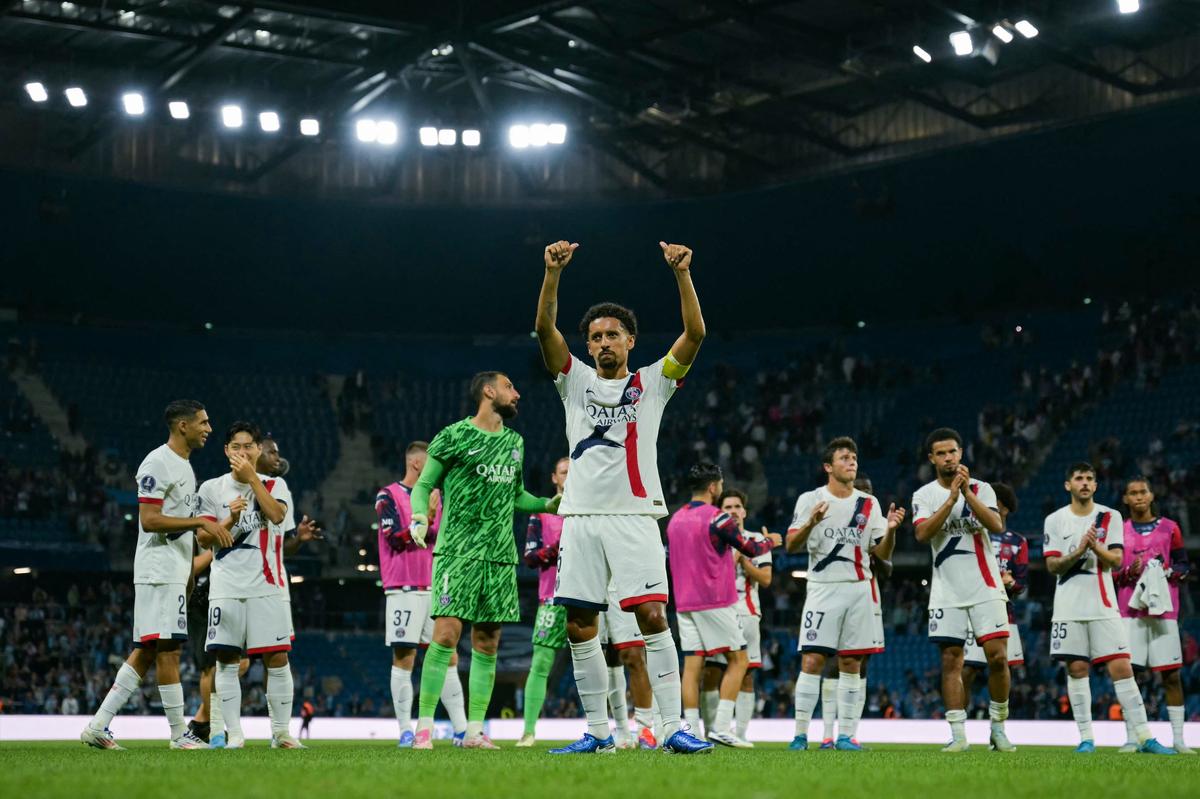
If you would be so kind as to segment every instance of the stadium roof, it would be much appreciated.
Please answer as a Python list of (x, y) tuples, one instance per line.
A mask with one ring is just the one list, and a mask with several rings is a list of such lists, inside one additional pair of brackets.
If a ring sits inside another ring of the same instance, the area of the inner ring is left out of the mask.
[[(0, 146), (0, 164), (70, 170), (122, 178), (266, 193), (299, 191), (328, 196), (356, 195), (407, 201), (521, 201), (584, 197), (680, 196), (753, 187), (1129, 110), (1197, 93), (1200, 71), (1200, 4), (1191, 0), (1141, 0), (1139, 13), (1119, 13), (1117, 0), (1045, 0), (1041, 2), (870, 0), (649, 0), (434, 2), (371, 0), (221, 3), (198, 0), (11, 0), (0, 8), (0, 122), (9, 134)], [(560, 121), (569, 131), (564, 145), (514, 151), (508, 142), (510, 124)], [(365, 147), (354, 136), (362, 118), (397, 121), (399, 143), (393, 148)], [(250, 122), (237, 134), (220, 130), (218, 109), (229, 102), (244, 107)], [(422, 148), (416, 130), (425, 126), (458, 131), (454, 146)], [(142, 93), (148, 113), (133, 120), (120, 108), (122, 92)], [(267, 134), (252, 123), (264, 109), (278, 113), (282, 129)], [(167, 117), (166, 103), (184, 99), (192, 112), (184, 122)], [(85, 89), (88, 105), (73, 108), (61, 94), (70, 85)], [(302, 136), (296, 124), (303, 115), (319, 121), (320, 135)], [(50, 100), (39, 103), (22, 88), (32, 80), (43, 84)], [(481, 147), (462, 146), (464, 129), (481, 130)], [(964, 55), (956, 55), (949, 34), (968, 32)]]

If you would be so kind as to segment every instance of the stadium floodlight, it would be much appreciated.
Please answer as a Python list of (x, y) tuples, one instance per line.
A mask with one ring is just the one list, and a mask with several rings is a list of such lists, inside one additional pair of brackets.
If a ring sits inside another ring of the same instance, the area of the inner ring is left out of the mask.
[(481, 135), (479, 130), (473, 129), (463, 129), (461, 138), (463, 146), (472, 147), (476, 147), (480, 145), (481, 141)]
[(33, 102), (40, 103), (46, 102), (49, 97), (48, 93), (44, 85), (39, 82), (30, 82), (25, 85), (25, 89), (28, 95)]
[(314, 118), (304, 118), (300, 120), (300, 131), (303, 136), (317, 136), (320, 132), (320, 124), (318, 119)]
[(966, 56), (971, 54), (974, 49), (971, 35), (969, 31), (957, 31), (949, 35), (949, 40), (957, 56)]
[(559, 145), (565, 143), (567, 128), (565, 124), (561, 123), (553, 123), (548, 126), (547, 135), (547, 139), (550, 144)]
[(259, 114), (259, 121), (261, 129), (265, 132), (271, 133), (278, 132), (281, 126), (280, 119), (278, 113), (273, 111), (264, 111)]
[(437, 141), (440, 146), (454, 146), (457, 141), (457, 131), (454, 129), (440, 129), (437, 133)]
[(32, 567), (16, 567), (12, 569), (14, 575), (27, 575), (32, 573)]
[(377, 141), (378, 135), (377, 124), (375, 120), (369, 119), (360, 119), (356, 121), (355, 128), (356, 136), (360, 142), (369, 143)]
[(435, 147), (438, 143), (438, 131), (436, 127), (427, 126), (419, 128), (419, 140), (421, 145), (428, 147)]
[(932, 60), (931, 54), (919, 45), (914, 45), (912, 49), (915, 55), (926, 63), (930, 63)]
[(1012, 42), (1014, 38), (1011, 32), (1001, 24), (997, 23), (992, 29), (992, 32), (995, 37), (1006, 44)]
[(530, 131), (528, 126), (522, 125), (512, 125), (509, 130), (509, 137), (510, 145), (516, 149), (523, 149), (530, 146)]
[(1026, 38), (1033, 38), (1037, 36), (1039, 32), (1035, 26), (1026, 19), (1022, 19), (1014, 25), (1015, 29)]
[(177, 120), (187, 120), (190, 116), (190, 110), (188, 104), (184, 101), (172, 101), (168, 103), (168, 107), (171, 117)]
[(543, 147), (548, 143), (549, 137), (548, 125), (542, 123), (536, 123), (529, 126), (529, 142), (532, 147)]
[(221, 115), (224, 126), (232, 129), (241, 128), (244, 123), (242, 107), (232, 104), (228, 104), (221, 107)]
[(382, 120), (377, 123), (377, 142), (382, 145), (393, 145), (397, 143), (398, 139), (398, 127), (394, 121), (388, 120)]
[(122, 95), (122, 104), (127, 115), (134, 116), (139, 116), (144, 115), (146, 109), (144, 96), (139, 93), (131, 92)]
[(83, 89), (78, 87), (70, 87), (65, 90), (65, 95), (70, 105), (77, 108), (87, 106), (87, 98)]
[(1130, 14), (1138, 12), (1140, 9), (1140, 4), (1139, 0), (1117, 0), (1118, 10), (1120, 14)]

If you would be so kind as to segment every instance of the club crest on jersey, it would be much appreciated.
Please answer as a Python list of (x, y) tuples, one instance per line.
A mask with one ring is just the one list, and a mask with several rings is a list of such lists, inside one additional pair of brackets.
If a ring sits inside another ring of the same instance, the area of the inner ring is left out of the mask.
[(867, 522), (867, 518), (865, 514), (860, 513), (855, 516), (855, 525), (859, 527), (865, 526)]
[(156, 480), (152, 475), (146, 474), (140, 480), (139, 485), (142, 491), (148, 493), (153, 491), (156, 486)]
[(511, 457), (514, 461), (520, 461), (521, 458), (519, 450), (514, 448), (510, 453)]
[(624, 393), (625, 398), (632, 402), (636, 402), (642, 394), (642, 389), (636, 386), (629, 386)]

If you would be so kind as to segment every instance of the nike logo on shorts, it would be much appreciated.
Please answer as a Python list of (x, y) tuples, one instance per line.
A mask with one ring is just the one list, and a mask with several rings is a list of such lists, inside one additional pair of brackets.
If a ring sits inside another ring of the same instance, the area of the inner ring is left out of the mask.
[(645, 589), (650, 589), (657, 586), (661, 584), (661, 581), (652, 584), (648, 583), (647, 582), (644, 586)]
[(286, 640), (291, 636), (284, 636), (282, 637), (277, 637), (276, 640), (278, 642)]

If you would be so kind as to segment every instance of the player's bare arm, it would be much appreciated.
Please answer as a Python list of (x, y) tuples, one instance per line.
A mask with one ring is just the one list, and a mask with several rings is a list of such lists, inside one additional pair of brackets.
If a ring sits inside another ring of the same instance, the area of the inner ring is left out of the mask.
[(967, 505), (971, 508), (974, 515), (988, 532), (1000, 534), (1004, 532), (1004, 525), (997, 511), (987, 507), (974, 493), (969, 490), (969, 484), (970, 476), (968, 468), (963, 464), (958, 467), (959, 474), (963, 479), (964, 490), (962, 492)]
[(1096, 555), (1101, 566), (1110, 570), (1118, 569), (1123, 559), (1123, 552), (1121, 548), (1111, 549), (1099, 541), (1099, 533), (1094, 526), (1089, 529), (1089, 533), (1093, 539), (1090, 548)]
[(545, 365), (552, 374), (558, 374), (571, 358), (566, 340), (556, 326), (558, 306), (558, 285), (562, 271), (571, 260), (579, 244), (563, 240), (548, 245), (544, 252), (545, 273), (539, 298), (535, 326), (535, 330)]
[(952, 511), (960, 493), (962, 493), (965, 484), (961, 475), (956, 475), (951, 484), (950, 496), (936, 512), (926, 519), (917, 524), (914, 529), (917, 541), (921, 543), (927, 543), (939, 533)]
[(305, 514), (302, 520), (297, 526), (296, 535), (285, 541), (283, 548), (285, 555), (290, 556), (294, 555), (302, 544), (314, 540), (323, 540), (322, 530), (314, 519), (312, 520)]
[(809, 519), (798, 528), (790, 528), (786, 535), (786, 551), (790, 553), (800, 550), (806, 545), (807, 539), (816, 525), (826, 517), (829, 506), (827, 501), (821, 501), (816, 504)]
[(897, 530), (905, 518), (906, 512), (904, 508), (897, 508), (895, 503), (891, 503), (887, 516), (887, 530), (885, 536), (870, 550), (870, 554), (882, 561), (890, 561), (895, 547)]
[(202, 548), (199, 553), (193, 557), (192, 566), (192, 579), (193, 581), (209, 567), (213, 559), (213, 549)]
[(665, 260), (672, 270), (679, 288), (684, 331), (671, 348), (670, 355), (684, 370), (694, 362), (700, 346), (706, 335), (706, 330), (697, 295), (691, 278), (690, 269), (692, 258), (692, 250), (684, 245), (667, 243), (659, 241)]
[(1083, 557), (1096, 541), (1094, 528), (1089, 528), (1088, 532), (1084, 535), (1076, 549), (1066, 555), (1058, 556), (1050, 556), (1046, 558), (1047, 569), (1053, 574), (1060, 575), (1069, 570), (1079, 559)]
[(231, 453), (230, 462), (233, 476), (237, 480), (250, 486), (263, 516), (273, 523), (278, 524), (282, 522), (286, 513), (284, 505), (271, 495), (258, 476), (254, 464), (251, 460), (240, 453)]
[[(771, 564), (765, 564), (761, 566), (756, 566), (752, 559), (739, 552), (738, 557), (747, 580), (760, 586), (768, 586), (771, 582), (773, 575), (773, 568)], [(762, 527), (762, 532), (764, 536), (770, 535), (769, 531), (766, 527)]]
[(197, 539), (202, 546), (210, 546), (217, 541), (224, 542), (221, 546), (232, 546), (232, 538), (227, 531), (211, 520), (198, 517), (171, 517), (163, 514), (159, 506), (148, 503), (139, 504), (139, 517), (143, 530), (149, 533), (168, 534), (196, 530)]

